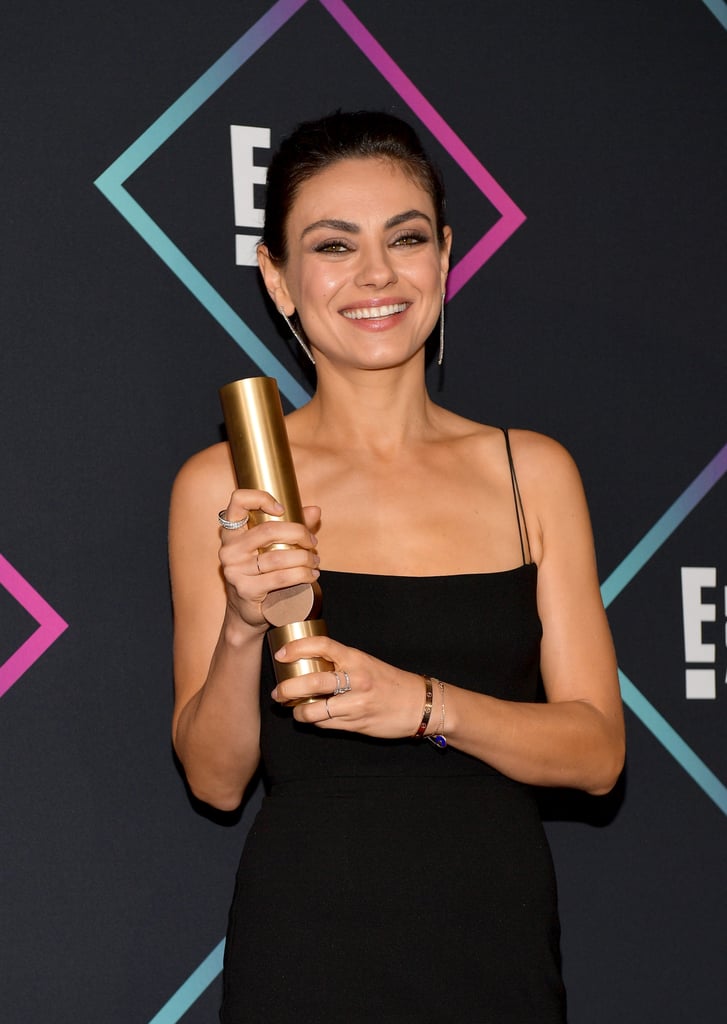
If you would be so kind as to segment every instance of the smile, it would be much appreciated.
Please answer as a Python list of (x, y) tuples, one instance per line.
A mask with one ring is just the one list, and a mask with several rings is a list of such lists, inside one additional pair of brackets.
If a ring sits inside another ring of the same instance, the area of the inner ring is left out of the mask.
[(407, 307), (407, 303), (396, 303), (374, 307), (368, 307), (342, 311), (342, 315), (349, 319), (355, 320), (381, 318), (391, 316), (405, 311)]

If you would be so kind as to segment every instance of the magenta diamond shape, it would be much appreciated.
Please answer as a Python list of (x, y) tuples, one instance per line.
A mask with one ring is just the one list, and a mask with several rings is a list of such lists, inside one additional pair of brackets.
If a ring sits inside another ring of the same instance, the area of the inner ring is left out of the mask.
[(0, 667), (0, 698), (4, 695), (10, 688), (45, 652), (65, 630), (69, 626), (61, 617), (1, 554), (0, 557), (0, 583), (31, 616), (38, 623), (38, 627), (25, 641)]
[(486, 197), (500, 214), (500, 218), (452, 268), (448, 277), (447, 298), (451, 299), (509, 238), (526, 219), (524, 214), (409, 78), (404, 73), (374, 37), (342, 0), (318, 0), (437, 140)]

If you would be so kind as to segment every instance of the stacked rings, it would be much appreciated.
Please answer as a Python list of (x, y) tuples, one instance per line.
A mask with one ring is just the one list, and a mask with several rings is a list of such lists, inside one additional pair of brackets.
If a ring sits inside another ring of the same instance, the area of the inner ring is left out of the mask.
[(338, 672), (333, 672), (336, 680), (336, 687), (333, 692), (333, 695), (338, 695), (346, 693), (351, 690), (351, 684), (349, 675), (345, 670), (341, 670), (345, 680), (343, 687), (341, 684), (341, 680)]
[(247, 514), (242, 520), (236, 521), (231, 521), (225, 518), (224, 514), (227, 510), (221, 510), (218, 514), (218, 522), (221, 527), (227, 530), (238, 530), (245, 526), (249, 520), (249, 516)]

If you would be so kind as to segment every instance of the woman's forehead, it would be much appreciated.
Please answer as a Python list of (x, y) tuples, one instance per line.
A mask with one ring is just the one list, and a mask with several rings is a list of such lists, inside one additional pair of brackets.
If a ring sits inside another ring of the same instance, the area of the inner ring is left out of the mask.
[(376, 157), (342, 159), (321, 170), (300, 185), (290, 211), (291, 220), (323, 219), (330, 218), (349, 219), (357, 210), (359, 216), (376, 216), (385, 220), (407, 208), (420, 209), (433, 219), (433, 204), (429, 193), (413, 175), (407, 166), (398, 161)]

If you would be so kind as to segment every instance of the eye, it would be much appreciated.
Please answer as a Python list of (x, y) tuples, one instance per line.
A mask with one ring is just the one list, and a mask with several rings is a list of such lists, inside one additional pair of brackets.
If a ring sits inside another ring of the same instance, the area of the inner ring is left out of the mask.
[(396, 237), (393, 241), (393, 245), (399, 247), (413, 247), (417, 245), (425, 243), (429, 241), (429, 236), (420, 231), (409, 229)]
[(346, 240), (340, 239), (330, 239), (317, 243), (314, 247), (314, 251), (329, 254), (333, 254), (347, 252), (351, 250), (351, 246)]

